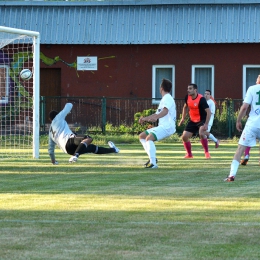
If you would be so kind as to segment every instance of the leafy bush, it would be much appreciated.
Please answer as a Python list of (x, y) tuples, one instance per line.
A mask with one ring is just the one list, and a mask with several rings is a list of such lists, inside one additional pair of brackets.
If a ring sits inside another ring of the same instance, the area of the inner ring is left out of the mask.
[[(217, 136), (227, 136), (230, 138), (234, 136), (239, 136), (240, 134), (236, 128), (236, 120), (238, 116), (239, 112), (239, 108), (237, 111), (234, 111), (234, 101), (231, 99), (226, 98), (226, 100), (222, 102), (220, 107), (216, 109), (216, 111), (213, 125), (211, 129), (212, 133)], [(242, 125), (244, 126), (246, 122), (247, 118), (247, 116), (242, 119)]]
[(153, 127), (154, 126), (158, 124), (156, 123), (151, 123), (145, 122), (145, 123), (141, 125), (139, 122), (139, 119), (142, 117), (146, 117), (155, 113), (157, 111), (154, 109), (147, 109), (149, 110), (144, 110), (141, 112), (137, 112), (134, 116), (133, 131), (139, 134), (140, 133), (144, 131), (149, 128)]
[(181, 134), (182, 134), (189, 120), (189, 118), (187, 115), (182, 125), (180, 126), (178, 126), (179, 122), (181, 121), (182, 115), (181, 113), (178, 120), (177, 118), (176, 125), (176, 133)]

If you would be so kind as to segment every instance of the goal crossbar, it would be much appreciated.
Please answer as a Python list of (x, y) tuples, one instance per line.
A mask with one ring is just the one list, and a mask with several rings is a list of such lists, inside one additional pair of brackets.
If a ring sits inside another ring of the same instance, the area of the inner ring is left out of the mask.
[(26, 30), (14, 28), (8, 27), (0, 26), (0, 31), (3, 32), (9, 33), (18, 34), (26, 35), (34, 37), (34, 36), (39, 38), (40, 34), (39, 32)]

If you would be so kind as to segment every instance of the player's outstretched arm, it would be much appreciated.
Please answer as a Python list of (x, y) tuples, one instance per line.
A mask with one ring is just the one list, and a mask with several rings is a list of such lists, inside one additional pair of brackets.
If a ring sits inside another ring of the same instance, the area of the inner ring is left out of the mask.
[(67, 115), (68, 114), (69, 114), (73, 107), (73, 104), (71, 103), (66, 103), (63, 109), (58, 115), (59, 117), (65, 119), (65, 118)]
[(145, 117), (140, 117), (139, 122), (141, 124), (143, 124), (145, 122), (155, 122), (157, 119), (156, 120), (157, 114), (152, 114), (152, 115)]

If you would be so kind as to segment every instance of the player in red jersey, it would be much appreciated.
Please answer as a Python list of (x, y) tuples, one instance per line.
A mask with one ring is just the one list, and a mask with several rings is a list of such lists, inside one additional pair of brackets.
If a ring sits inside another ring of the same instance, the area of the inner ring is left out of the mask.
[(189, 121), (184, 130), (182, 136), (184, 147), (187, 153), (184, 158), (189, 159), (193, 157), (191, 150), (191, 144), (189, 139), (198, 132), (201, 140), (202, 145), (204, 149), (206, 159), (210, 159), (210, 155), (208, 149), (208, 142), (206, 132), (208, 128), (208, 124), (210, 119), (211, 113), (205, 97), (197, 92), (197, 85), (193, 83), (190, 83), (187, 90), (188, 93), (185, 98), (185, 103), (183, 107), (182, 118), (179, 123), (179, 127), (184, 122), (188, 109), (189, 111)]

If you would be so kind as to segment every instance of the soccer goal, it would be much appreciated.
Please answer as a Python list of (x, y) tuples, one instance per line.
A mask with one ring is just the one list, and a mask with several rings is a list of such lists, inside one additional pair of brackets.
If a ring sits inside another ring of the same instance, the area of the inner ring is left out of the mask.
[[(33, 156), (33, 158), (39, 158), (39, 102), (40, 98), (39, 87), (40, 43), (40, 35), (38, 32), (0, 26), (0, 120), (0, 158)], [(20, 74), (23, 69), (29, 69), (32, 73), (32, 77), (27, 77), (26, 79), (22, 79)]]

